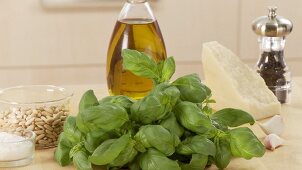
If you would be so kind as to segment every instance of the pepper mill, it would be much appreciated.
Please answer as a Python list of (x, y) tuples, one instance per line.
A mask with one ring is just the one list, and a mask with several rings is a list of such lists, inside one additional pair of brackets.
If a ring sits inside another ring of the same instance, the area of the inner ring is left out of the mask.
[(285, 36), (291, 33), (293, 26), (291, 21), (281, 16), (277, 16), (276, 12), (277, 8), (275, 7), (269, 7), (269, 12), (268, 16), (262, 16), (258, 18), (253, 22), (252, 27), (253, 31), (259, 36), (258, 40), (260, 47), (260, 52), (261, 54), (256, 66), (257, 71), (264, 80), (269, 89), (275, 94), (275, 95), (281, 104), (290, 102), (291, 84), (291, 75), (285, 62), (284, 57)]

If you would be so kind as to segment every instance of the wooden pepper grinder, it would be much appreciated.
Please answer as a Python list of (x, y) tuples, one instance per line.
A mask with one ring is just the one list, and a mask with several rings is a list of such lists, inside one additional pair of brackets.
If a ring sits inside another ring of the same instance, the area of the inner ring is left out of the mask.
[(288, 103), (290, 99), (291, 87), (291, 75), (285, 62), (284, 57), (285, 36), (291, 33), (293, 26), (291, 21), (283, 17), (276, 15), (277, 7), (269, 7), (269, 12), (268, 16), (262, 16), (258, 18), (253, 22), (252, 27), (253, 31), (259, 36), (258, 41), (259, 42), (261, 55), (256, 65), (257, 71), (265, 81), (266, 84), (271, 91), (275, 94), (278, 99), (280, 103)]

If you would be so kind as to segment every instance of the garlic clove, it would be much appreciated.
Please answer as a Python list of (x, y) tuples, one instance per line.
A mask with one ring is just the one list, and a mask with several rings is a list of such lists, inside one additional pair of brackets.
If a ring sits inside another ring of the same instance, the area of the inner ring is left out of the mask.
[(259, 123), (259, 125), (264, 132), (264, 133), (268, 135), (274, 133), (272, 134), (281, 135), (283, 132), (285, 127), (284, 126), (283, 118), (279, 115), (275, 115), (275, 116), (271, 118), (271, 119), (264, 123)]
[(264, 140), (264, 144), (266, 148), (273, 151), (274, 150), (278, 147), (282, 145), (284, 142), (284, 140), (277, 135), (275, 134), (270, 134), (266, 136)]

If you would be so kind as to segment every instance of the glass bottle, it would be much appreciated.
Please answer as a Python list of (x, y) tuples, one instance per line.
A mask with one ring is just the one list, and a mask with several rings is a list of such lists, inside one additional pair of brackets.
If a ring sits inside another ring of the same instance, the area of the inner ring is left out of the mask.
[(253, 25), (253, 29), (256, 34), (260, 36), (258, 39), (260, 47), (260, 51), (261, 55), (256, 65), (257, 71), (264, 80), (269, 89), (275, 94), (280, 103), (288, 103), (290, 98), (291, 88), (291, 75), (287, 66), (285, 62), (284, 57), (285, 36), (291, 32), (293, 27), (291, 21), (285, 18), (276, 15), (276, 7), (269, 7), (269, 12), (268, 16), (264, 16), (260, 17), (254, 21)]
[(122, 64), (122, 58), (121, 53), (123, 49), (133, 49), (146, 53), (157, 61), (164, 60), (166, 57), (166, 50), (164, 42), (158, 23), (154, 16), (149, 4), (146, 0), (127, 0), (118, 18), (111, 39), (107, 56), (107, 83), (110, 95), (125, 95), (137, 99), (144, 97), (153, 87), (153, 82), (149, 79), (139, 77), (126, 70), (123, 69)]

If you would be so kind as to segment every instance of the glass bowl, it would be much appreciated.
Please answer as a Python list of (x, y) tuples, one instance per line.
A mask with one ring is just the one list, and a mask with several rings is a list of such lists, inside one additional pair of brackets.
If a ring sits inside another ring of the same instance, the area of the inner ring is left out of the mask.
[(70, 99), (73, 95), (73, 93), (64, 88), (50, 85), (33, 85), (29, 86), (18, 86), (4, 89), (0, 91), (0, 128), (5, 128), (14, 131), (18, 132), (22, 130), (26, 130), (33, 131), (36, 135), (36, 149), (47, 148), (51, 148), (56, 146), (59, 134), (63, 131), (63, 125), (66, 118), (69, 114), (69, 105)]
[(27, 165), (31, 163), (34, 157), (35, 147), (35, 138), (36, 136), (34, 132), (25, 130), (19, 131), (18, 132), (7, 129), (1, 129), (0, 132), (0, 167), (10, 167), (23, 166)]

